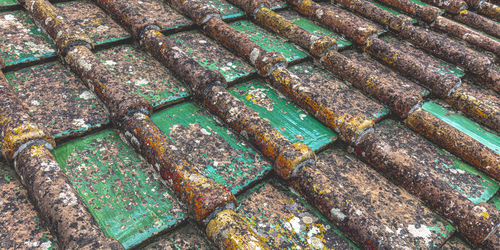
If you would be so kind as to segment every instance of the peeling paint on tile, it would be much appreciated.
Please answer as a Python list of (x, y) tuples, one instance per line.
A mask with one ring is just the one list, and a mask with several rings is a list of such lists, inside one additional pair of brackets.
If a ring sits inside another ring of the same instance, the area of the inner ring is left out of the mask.
[(159, 182), (160, 177), (155, 176), (153, 170), (135, 153), (131, 147), (124, 143), (114, 131), (107, 130), (65, 144), (60, 146), (53, 152), (62, 169), (71, 181), (95, 218), (99, 225), (107, 235), (115, 238), (127, 248), (133, 247), (152, 236), (181, 222), (186, 216), (180, 206), (168, 192), (167, 188)]
[(54, 62), (22, 69), (17, 71), (11, 72), (6, 75), (8, 82), (12, 85), (15, 92), (19, 97), (27, 106), (29, 111), (29, 115), (37, 122), (41, 124), (56, 138), (61, 138), (78, 135), (90, 130), (101, 126), (109, 122), (108, 115), (95, 96), (89, 92), (80, 80), (68, 69), (58, 62)]
[(181, 81), (174, 77), (170, 71), (159, 62), (147, 54), (134, 47), (127, 45), (123, 45), (100, 51), (96, 54), (111, 72), (115, 74), (121, 82), (126, 83), (129, 92), (133, 94), (140, 94), (150, 101), (155, 108), (159, 108), (170, 103), (178, 101), (189, 96), (188, 90)]
[(233, 134), (230, 130), (218, 124), (211, 115), (201, 109), (197, 106), (190, 103), (183, 103), (159, 112), (155, 113), (151, 118), (158, 126), (172, 141), (172, 145), (171, 149), (183, 156), (196, 170), (213, 179), (217, 183), (228, 187), (235, 195), (249, 184), (258, 180), (272, 169), (272, 165), (267, 160), (263, 159), (263, 156)]
[(337, 136), (333, 131), (323, 125), (311, 116), (307, 114), (299, 107), (288, 101), (279, 93), (260, 80), (254, 80), (232, 87), (229, 91), (250, 108), (258, 112), (261, 117), (270, 120), (270, 124), (293, 143), (298, 142), (304, 143), (314, 150), (317, 150), (336, 140)]
[(6, 66), (13, 65), (26, 62), (30, 62), (53, 56), (55, 56), (55, 48), (53, 43), (35, 24), (28, 14), (22, 11), (13, 11), (0, 13), (0, 58), (3, 58)]

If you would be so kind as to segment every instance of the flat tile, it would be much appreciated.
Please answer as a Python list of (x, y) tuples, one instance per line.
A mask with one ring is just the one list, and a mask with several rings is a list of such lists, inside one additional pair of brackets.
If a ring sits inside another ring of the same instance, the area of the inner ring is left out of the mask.
[(455, 236), (446, 242), (446, 244), (440, 249), (445, 250), (467, 250), (472, 249), (472, 247), (458, 237)]
[(157, 239), (152, 243), (143, 248), (149, 250), (180, 249), (194, 249), (203, 250), (214, 249), (210, 244), (204, 233), (199, 230), (194, 225), (188, 224), (164, 236), (162, 236)]
[(27, 197), (27, 192), (21, 184), (13, 170), (0, 157), (0, 212), (3, 216), (0, 216), (0, 248), (5, 249), (53, 249), (57, 247), (55, 240), (47, 229), (40, 224), (40, 219), (34, 207), (29, 201)]
[(53, 152), (59, 164), (74, 186), (96, 220), (105, 233), (121, 242), (125, 248), (130, 248), (142, 242), (150, 237), (183, 221), (186, 216), (181, 207), (168, 192), (166, 188), (154, 174), (154, 170), (147, 165), (131, 147), (124, 143), (114, 131), (106, 130), (65, 144), (58, 147)]
[[(211, 4), (219, 10), (224, 20), (225, 19), (229, 19), (240, 18), (244, 16), (245, 14), (242, 10), (235, 6), (224, 0), (206, 0), (207, 3)], [(279, 9), (283, 8), (287, 6), (285, 1), (281, 0), (269, 0), (270, 5), (271, 9)]]
[(13, 11), (9, 12), (4, 12), (0, 13), (0, 57), (3, 58), (6, 66), (35, 61), (56, 55), (53, 42), (37, 27), (32, 19), (23, 11)]
[(343, 235), (320, 215), (313, 210), (298, 197), (291, 193), (277, 182), (271, 181), (259, 185), (238, 198), (239, 202), (238, 212), (267, 243), (272, 249), (350, 249), (355, 248)]
[(396, 149), (414, 159), (413, 165), (420, 167), (424, 172), (427, 169), (449, 184), (455, 190), (476, 204), (482, 202), (486, 202), (495, 195), (500, 185), (483, 173), (456, 158), (449, 153), (439, 148), (433, 144), (402, 125), (392, 120), (385, 120), (378, 124), (376, 131), (376, 135), (392, 146), (395, 151)]
[(19, 5), (19, 3), (15, 0), (0, 0), (0, 10), (2, 10), (9, 7)]
[(499, 211), (500, 209), (500, 194), (498, 194), (492, 198), (489, 202), (490, 203), (494, 205), (495, 205), (495, 206)]
[(162, 31), (173, 30), (177, 29), (181, 27), (191, 25), (192, 23), (191, 21), (171, 8), (167, 3), (167, 1), (159, 0), (130, 0), (126, 2), (144, 16), (148, 20), (154, 23), (161, 28)]
[(424, 206), (424, 204), (401, 188), (389, 181), (353, 155), (337, 149), (331, 149), (321, 153), (318, 157), (318, 161), (317, 168), (331, 180), (332, 185), (339, 185), (346, 191), (346, 195), (361, 207), (365, 213), (378, 219), (381, 223), (378, 227), (382, 230), (386, 229), (396, 234), (397, 237), (405, 239), (411, 248), (416, 249), (428, 249), (437, 248), (443, 244), (453, 234), (455, 230), (451, 224), (436, 214), (430, 209)]
[(301, 108), (285, 99), (281, 94), (261, 80), (252, 80), (245, 83), (237, 85), (231, 88), (230, 92), (252, 109), (258, 112), (260, 116), (270, 121), (271, 125), (286, 137), (292, 142), (303, 142), (314, 150), (317, 150), (326, 146), (337, 139), (337, 135), (331, 130), (323, 125), (313, 117), (305, 113)]
[(41, 124), (56, 138), (63, 138), (69, 136), (74, 136), (95, 128), (99, 127), (109, 122), (108, 115), (106, 111), (98, 101), (96, 96), (87, 89), (81, 81), (67, 68), (58, 62), (54, 62), (22, 69), (17, 71), (6, 74), (7, 81), (13, 86), (15, 92), (28, 108), (30, 116), (37, 122)]
[(183, 103), (155, 113), (151, 118), (166, 135), (170, 138), (172, 143), (178, 150), (178, 152), (200, 172), (213, 179), (217, 183), (221, 184), (229, 188), (232, 192), (236, 194), (248, 185), (258, 180), (269, 171), (272, 169), (271, 163), (264, 159), (262, 155), (234, 135), (226, 128), (218, 124), (210, 114), (191, 103)]
[(207, 68), (219, 71), (226, 79), (227, 82), (231, 82), (239, 78), (247, 76), (256, 71), (251, 66), (214, 41), (210, 38), (196, 31), (180, 32), (170, 36), (168, 38), (175, 40), (181, 49), (201, 65)]
[(111, 72), (115, 74), (121, 82), (125, 83), (130, 93), (136, 94), (140, 94), (152, 102), (153, 106), (158, 108), (168, 104), (182, 100), (190, 95), (188, 90), (181, 81), (174, 77), (170, 71), (159, 62), (149, 55), (137, 48), (127, 45), (123, 45), (100, 51), (96, 54)]
[(264, 48), (266, 51), (275, 52), (279, 52), (285, 57), (288, 62), (294, 61), (308, 57), (308, 54), (301, 49), (294, 45), (288, 42), (284, 39), (264, 29), (249, 21), (245, 20), (230, 23), (230, 27), (231, 26), (240, 32), (244, 34), (253, 41)]
[(60, 3), (56, 4), (60, 15), (64, 16), (70, 25), (83, 31), (90, 36), (96, 45), (122, 40), (130, 37), (129, 33), (114, 21), (114, 20), (95, 4), (89, 1), (82, 0), (80, 1), (76, 1)]
[(354, 114), (363, 114), (377, 122), (389, 114), (389, 109), (366, 96), (358, 90), (354, 89), (354, 93), (341, 90), (349, 88), (345, 83), (337, 78), (331, 73), (321, 68), (316, 66), (312, 63), (307, 62), (289, 67), (290, 72), (296, 75), (300, 78), (303, 89), (308, 92), (319, 102), (328, 107), (336, 107), (341, 108), (344, 110), (349, 110)]
[(318, 36), (329, 36), (334, 38), (337, 40), (338, 50), (353, 44), (342, 36), (331, 31), (319, 25), (315, 22), (308, 19), (293, 11), (286, 10), (278, 13), (288, 20), (308, 31), (313, 33)]

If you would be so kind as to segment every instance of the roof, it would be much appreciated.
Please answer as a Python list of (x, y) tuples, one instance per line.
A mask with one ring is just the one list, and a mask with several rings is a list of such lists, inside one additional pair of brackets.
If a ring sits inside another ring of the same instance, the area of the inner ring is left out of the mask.
[[(5, 64), (0, 75), (0, 123), (2, 154), (0, 161), (0, 248), (114, 247), (155, 249), (228, 248), (232, 236), (236, 247), (260, 241), (272, 248), (336, 249), (363, 248), (396, 248), (491, 249), (500, 247), (500, 178), (500, 67), (496, 60), (500, 49), (498, 14), (494, 1), (452, 1), (453, 6), (430, 0), (330, 1), (289, 0), (254, 1), (95, 0), (51, 1), (55, 8), (46, 0), (25, 0), (22, 5), (14, 0), (0, 0), (0, 59)], [(235, 211), (233, 220), (220, 215), (227, 210)], [(235, 240), (240, 233), (244, 240)]]

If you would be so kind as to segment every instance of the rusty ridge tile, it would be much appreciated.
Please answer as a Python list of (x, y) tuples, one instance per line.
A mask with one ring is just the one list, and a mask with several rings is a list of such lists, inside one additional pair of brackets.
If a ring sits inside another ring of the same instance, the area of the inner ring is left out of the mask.
[(431, 102), (426, 102), (422, 107), (414, 111), (405, 121), (406, 125), (437, 144), (460, 157), (465, 161), (475, 166), (479, 169), (487, 173), (498, 181), (500, 178), (500, 146), (500, 137), (486, 131), (473, 122), (458, 114), (448, 111), (438, 104)]
[(0, 218), (0, 235), (2, 235), (0, 242), (0, 248), (9, 249), (32, 248), (38, 248), (51, 249), (57, 247), (57, 241), (41, 223), (35, 207), (29, 202), (27, 192), (22, 186), (15, 173), (7, 165), (1, 158), (0, 160), (0, 211), (2, 215)]
[(128, 33), (107, 15), (98, 7), (90, 1), (84, 0), (75, 1), (55, 4), (59, 13), (67, 20), (68, 24), (77, 29), (87, 32), (90, 38), (98, 45), (121, 40), (131, 37)]
[(355, 149), (356, 153), (378, 170), (411, 193), (421, 199), (434, 209), (455, 223), (458, 227), (458, 231), (474, 244), (478, 244), (491, 237), (491, 233), (499, 222), (499, 210), (485, 202), (500, 188), (497, 183), (464, 163), (457, 160), (448, 153), (437, 148), (422, 138), (392, 120), (387, 120), (379, 124), (374, 134), (367, 136)]
[(177, 249), (195, 249), (204, 250), (215, 249), (210, 244), (208, 240), (194, 225), (188, 224), (166, 235), (159, 238), (152, 243), (144, 247), (144, 249), (151, 250)]
[(461, 10), (458, 14), (454, 15), (446, 15), (451, 19), (465, 24), (495, 37), (500, 39), (500, 24), (492, 20), (468, 10)]
[(321, 58), (322, 64), (328, 69), (353, 85), (386, 105), (396, 114), (401, 117), (406, 117), (411, 110), (422, 101), (422, 97), (427, 95), (428, 91), (411, 81), (394, 72), (386, 66), (376, 61), (365, 54), (360, 53), (353, 51), (347, 51), (340, 53), (331, 51)]
[[(336, 204), (341, 207), (328, 207), (333, 216), (337, 215), (344, 220), (351, 217), (374, 217), (380, 222), (372, 228), (375, 238), (378, 232), (386, 231), (394, 236), (405, 240), (411, 249), (428, 249), (440, 247), (456, 230), (444, 219), (434, 213), (421, 202), (399, 187), (390, 182), (354, 156), (338, 149), (332, 149), (319, 154), (318, 159), (317, 170), (324, 173), (330, 182), (343, 187), (342, 194), (347, 196), (360, 209), (347, 210), (339, 204)], [(341, 210), (348, 213), (344, 215)]]
[(285, 187), (275, 180), (260, 184), (239, 197), (240, 205), (237, 212), (253, 227), (257, 234), (262, 236), (270, 247), (274, 249), (353, 249), (357, 248), (331, 224), (322, 216), (315, 211), (306, 203), (296, 195), (292, 193)]
[(219, 45), (210, 38), (203, 35), (195, 31), (188, 31), (168, 36), (169, 39), (175, 41), (175, 45), (184, 51), (189, 56), (192, 58), (202, 66), (206, 68), (219, 71), (225, 78), (228, 83), (232, 82), (243, 77), (245, 77), (255, 72), (255, 69), (241, 59), (237, 57), (227, 50)]
[(22, 63), (31, 62), (50, 57), (55, 56), (55, 48), (50, 40), (35, 24), (28, 14), (23, 11), (14, 11), (10, 12), (4, 12), (0, 13), (0, 55), (4, 60), (6, 66), (16, 65)]
[(472, 249), (472, 247), (462, 240), (456, 236), (454, 236), (445, 243), (441, 248), (441, 249), (446, 250), (468, 250)]
[(320, 123), (311, 116), (306, 114), (302, 109), (287, 100), (278, 92), (260, 80), (253, 80), (230, 88), (229, 91), (246, 105), (258, 112), (261, 117), (270, 120), (271, 125), (286, 137), (293, 143), (297, 142), (301, 142), (307, 145), (314, 150), (318, 150), (325, 147), (337, 139), (337, 135), (331, 130)]
[(424, 5), (418, 4), (411, 0), (376, 0), (378, 1), (414, 16), (416, 16), (428, 23), (432, 23), (436, 18), (437, 16), (441, 14), (441, 10), (433, 6), (428, 5)]
[(153, 169), (148, 166), (131, 147), (124, 143), (115, 131), (107, 130), (72, 141), (60, 146), (54, 150), (55, 157), (64, 172), (69, 178), (79, 195), (84, 201), (102, 229), (107, 234), (118, 240), (126, 248), (134, 247), (150, 237), (183, 221), (186, 217), (180, 206), (168, 192), (167, 188), (159, 182), (158, 177)]
[(311, 1), (288, 0), (288, 2), (301, 14), (320, 22), (334, 31), (343, 34), (350, 40), (358, 44), (364, 44), (369, 36), (379, 33), (382, 29), (381, 27), (371, 22), (357, 16), (348, 11), (344, 10), (332, 5), (324, 6)]
[(440, 0), (423, 0), (424, 3), (430, 4), (443, 9), (452, 14), (456, 14), (462, 10), (464, 10), (468, 8), (467, 4), (465, 1), (461, 0), (454, 0), (450, 1)]
[(248, 145), (240, 139), (233, 135), (231, 131), (217, 124), (211, 115), (194, 104), (188, 103), (183, 103), (166, 109), (156, 113), (152, 117), (153, 122), (168, 136), (170, 143), (174, 146), (170, 147), (192, 164), (195, 170), (211, 178), (217, 183), (229, 188), (235, 195), (247, 186), (260, 179), (269, 172), (272, 168), (271, 164), (264, 159), (262, 155), (254, 150)]
[(141, 95), (152, 103), (153, 107), (157, 109), (174, 102), (180, 101), (190, 95), (188, 90), (181, 81), (174, 77), (170, 71), (162, 66), (159, 62), (153, 59), (148, 55), (137, 48), (127, 45), (123, 45), (97, 52), (96, 55), (101, 61), (126, 87), (128, 92)]
[(106, 111), (101, 105), (93, 93), (89, 91), (83, 86), (81, 81), (74, 76), (72, 72), (67, 69), (59, 62), (56, 62), (35, 66), (8, 73), (6, 77), (16, 94), (28, 108), (27, 112), (33, 120), (45, 127), (49, 133), (57, 139), (61, 139), (66, 137), (79, 135), (108, 123), (109, 121)]
[(497, 5), (496, 4), (485, 1), (481, 1), (475, 8), (478, 13), (484, 15), (493, 19), (497, 21), (497, 22), (500, 21), (500, 7)]

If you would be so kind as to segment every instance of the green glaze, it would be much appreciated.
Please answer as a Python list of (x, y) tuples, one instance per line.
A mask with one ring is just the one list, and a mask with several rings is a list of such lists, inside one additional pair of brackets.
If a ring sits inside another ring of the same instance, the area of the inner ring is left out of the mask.
[(426, 111), (452, 126), (462, 132), (468, 135), (477, 141), (491, 149), (496, 152), (500, 154), (500, 137), (483, 129), (476, 123), (457, 113), (451, 112), (435, 102), (430, 101), (423, 104), (422, 108)]
[(500, 209), (500, 196), (498, 195), (494, 196), (490, 201), (490, 203), (492, 203), (499, 211)]
[(285, 57), (288, 62), (306, 58), (308, 55), (307, 53), (290, 43), (286, 42), (285, 39), (281, 38), (258, 26), (253, 23), (246, 20), (238, 21), (229, 24), (234, 28), (244, 34), (253, 41), (264, 48), (266, 50), (272, 52), (279, 52)]
[(224, 0), (206, 0), (206, 2), (218, 9), (224, 19), (231, 19), (243, 17), (245, 14), (242, 10)]
[(185, 217), (184, 213), (158, 180), (153, 177), (152, 172), (131, 147), (124, 143), (114, 131), (107, 130), (61, 145), (52, 152), (62, 169), (74, 186), (96, 220), (106, 234), (118, 240), (127, 248), (134, 247), (155, 234), (173, 226), (182, 221)]
[[(6, 66), (35, 61), (46, 58), (51, 57), (56, 55), (55, 47), (53, 43), (46, 34), (43, 33), (35, 24), (33, 20), (24, 11), (0, 12), (0, 55), (4, 60)], [(9, 36), (5, 35), (2, 30), (6, 26), (12, 30), (4, 30), (12, 35)], [(18, 23), (12, 26), (12, 22)]]
[(337, 40), (338, 48), (340, 49), (352, 45), (352, 43), (341, 36), (331, 31), (316, 24), (312, 21), (299, 15), (295, 12), (287, 11), (278, 13), (295, 24), (308, 31), (313, 33), (318, 36), (329, 36), (334, 38)]
[(427, 6), (428, 4), (418, 0), (410, 0), (413, 2), (419, 5), (423, 6)]
[(220, 45), (215, 42), (211, 38), (207, 37), (196, 31), (190, 31), (188, 32), (182, 32), (169, 36), (169, 38), (174, 39), (176, 42), (186, 54), (190, 56), (201, 65), (206, 68), (219, 71), (229, 83), (243, 77), (245, 77), (255, 72), (255, 69)]
[[(235, 137), (228, 129), (217, 124), (210, 114), (193, 104), (189, 103), (183, 103), (155, 113), (151, 118), (158, 127), (171, 139), (174, 144), (184, 144), (188, 142), (181, 141), (175, 142), (170, 135), (174, 127), (179, 126), (189, 127), (194, 125), (199, 126), (206, 131), (210, 131), (211, 136), (216, 136), (219, 138), (211, 137), (217, 139), (221, 138), (221, 144), (229, 145), (231, 152), (226, 152), (226, 163), (218, 164), (211, 160), (204, 166), (199, 166), (201, 162), (206, 162), (202, 158), (208, 158), (208, 155), (194, 156), (192, 162), (205, 175), (211, 178), (217, 183), (221, 184), (229, 188), (233, 193), (237, 193), (253, 182), (261, 178), (265, 174), (273, 168), (268, 162), (263, 160), (259, 153)], [(187, 140), (194, 141), (202, 138), (187, 134), (182, 140)], [(217, 148), (209, 148), (210, 153)], [(183, 145), (175, 145), (179, 147)]]
[(1, 10), (6, 7), (14, 6), (18, 5), (18, 2), (15, 0), (0, 0), (0, 10)]
[[(380, 3), (372, 1), (367, 1), (369, 2), (376, 6), (393, 14), (396, 15), (396, 16), (401, 14), (402, 13), (398, 11), (388, 7)], [(417, 20), (414, 18), (412, 18), (412, 22), (415, 23), (417, 23)]]
[(324, 147), (330, 143), (336, 140), (337, 136), (335, 133), (326, 127), (311, 116), (307, 115), (301, 108), (288, 101), (275, 90), (271, 88), (263, 82), (259, 80), (254, 80), (238, 85), (230, 89), (231, 93), (252, 109), (258, 112), (260, 116), (269, 120), (272, 126), (285, 136), (292, 142), (303, 142), (314, 150), (317, 150)]

